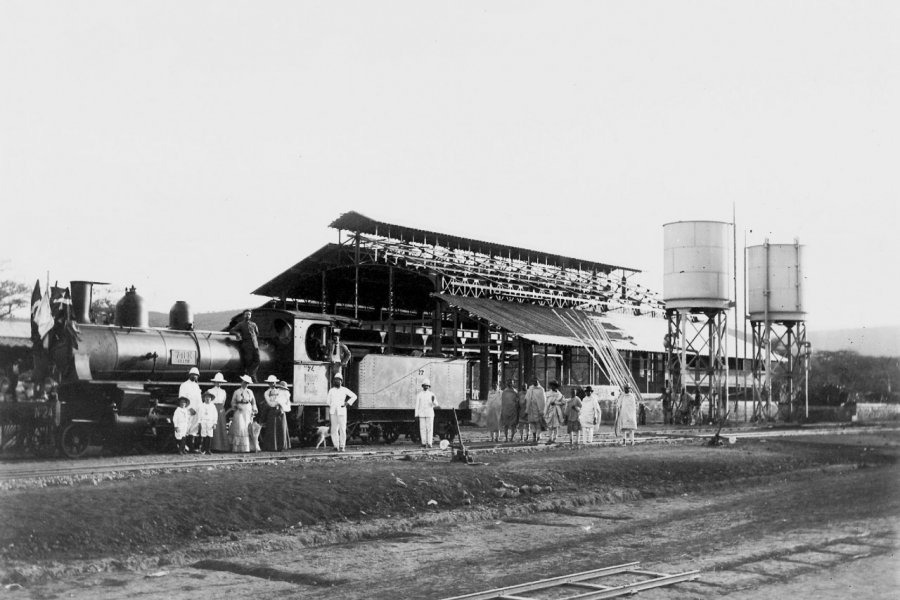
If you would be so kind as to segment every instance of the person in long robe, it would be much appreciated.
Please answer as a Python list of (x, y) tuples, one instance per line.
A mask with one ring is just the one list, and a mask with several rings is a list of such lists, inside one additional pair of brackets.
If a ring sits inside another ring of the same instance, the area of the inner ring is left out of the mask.
[(290, 409), (290, 402), (288, 398), (288, 387), (285, 382), (279, 381), (269, 390), (265, 394), (265, 401), (267, 405), (265, 433), (261, 443), (262, 449), (268, 451), (279, 451), (290, 448), (288, 433), (287, 413)]
[(251, 434), (250, 426), (257, 411), (254, 393), (248, 386), (252, 382), (252, 378), (246, 374), (241, 376), (241, 385), (232, 395), (231, 404), (234, 409), (230, 432), (232, 452), (241, 453), (248, 453), (254, 448), (250, 438)]
[(566, 403), (564, 411), (565, 421), (570, 445), (580, 444), (581, 440), (581, 429), (580, 414), (583, 405), (581, 398), (584, 394), (579, 390), (572, 389), (571, 396)]
[(226, 407), (227, 393), (221, 388), (221, 384), (226, 382), (221, 372), (216, 374), (212, 379), (213, 387), (208, 390), (213, 396), (211, 401), (217, 412), (217, 424), (214, 431), (211, 446), (211, 450), (215, 452), (226, 452), (231, 450), (231, 444), (228, 438), (227, 431), (227, 414)]
[(519, 426), (520, 442), (524, 443), (527, 440), (530, 426), (528, 421), (527, 402), (527, 389), (523, 389), (518, 395), (517, 399), (518, 407), (518, 416)]
[(501, 398), (500, 425), (504, 432), (505, 440), (508, 444), (512, 438), (514, 440), (519, 418), (518, 399), (518, 393), (512, 385), (511, 381), (507, 379)]
[(548, 439), (547, 444), (551, 444), (556, 442), (559, 427), (564, 424), (564, 418), (563, 411), (566, 401), (559, 389), (559, 383), (553, 380), (549, 385), (551, 389), (546, 394), (545, 412), (544, 416), (548, 430)]
[(623, 445), (626, 445), (630, 437), (632, 447), (634, 444), (634, 433), (637, 428), (637, 401), (628, 384), (624, 385), (623, 392), (618, 399), (617, 404), (617, 413), (615, 427), (615, 431), (617, 438), (620, 434), (624, 434)]
[(585, 390), (585, 395), (579, 415), (579, 419), (582, 427), (581, 432), (581, 440), (584, 443), (592, 443), (595, 429), (598, 427), (601, 421), (601, 411), (597, 397), (593, 392), (592, 387), (588, 386)]
[(486, 426), (489, 432), (491, 442), (499, 443), (501, 408), (501, 394), (494, 393), (490, 395), (485, 407), (484, 413)]
[(544, 389), (535, 377), (525, 394), (526, 410), (529, 431), (533, 436), (533, 444), (539, 443), (541, 433), (546, 427), (546, 423), (544, 414), (546, 407), (546, 398)]

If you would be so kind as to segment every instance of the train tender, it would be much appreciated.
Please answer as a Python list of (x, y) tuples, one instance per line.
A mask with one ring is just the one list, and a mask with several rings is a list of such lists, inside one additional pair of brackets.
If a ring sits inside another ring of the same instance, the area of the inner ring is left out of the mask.
[[(117, 306), (115, 325), (89, 324), (85, 305), (91, 292), (73, 281), (73, 301), (78, 333), (66, 336), (66, 323), (59, 318), (51, 335), (50, 355), (60, 377), (57, 439), (60, 450), (68, 457), (80, 457), (91, 444), (119, 448), (136, 442), (160, 450), (172, 448), (171, 416), (176, 404), (178, 387), (192, 367), (199, 368), (201, 388), (219, 371), (233, 387), (244, 372), (238, 335), (224, 331), (194, 331), (187, 305), (179, 302), (171, 309), (169, 328), (149, 327), (141, 299), (132, 288)], [(367, 442), (394, 442), (403, 435), (419, 442), (413, 407), (422, 379), (429, 378), (441, 409), (436, 412), (435, 433), (450, 438), (455, 430), (452, 409), (463, 411), (459, 418), (468, 418), (466, 395), (466, 360), (439, 357), (382, 355), (363, 347), (351, 349), (352, 359), (342, 368), (346, 386), (358, 391), (359, 401), (348, 411), (348, 436)], [(273, 308), (254, 309), (252, 318), (259, 328), (260, 378), (272, 375), (290, 384), (293, 408), (288, 419), (292, 436), (305, 443), (313, 439), (316, 427), (329, 418), (325, 399), (331, 375), (336, 366), (326, 359), (325, 347), (336, 329), (354, 329), (359, 323), (346, 317)], [(252, 385), (261, 411), (265, 410), (262, 394), (266, 385)], [(229, 328), (242, 317), (236, 315)]]

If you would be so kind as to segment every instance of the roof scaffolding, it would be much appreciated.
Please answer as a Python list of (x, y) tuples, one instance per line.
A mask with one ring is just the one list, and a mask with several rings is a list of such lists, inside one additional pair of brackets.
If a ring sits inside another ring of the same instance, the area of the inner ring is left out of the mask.
[(324, 272), (342, 269), (356, 269), (353, 278), (361, 283), (354, 290), (343, 289), (337, 274), (326, 282), (330, 299), (354, 303), (359, 306), (383, 306), (388, 293), (382, 289), (384, 273), (373, 273), (372, 268), (396, 267), (410, 275), (397, 274), (397, 308), (404, 309), (402, 292), (420, 302), (431, 292), (476, 298), (485, 298), (555, 307), (576, 307), (589, 310), (625, 312), (629, 314), (664, 313), (664, 306), (657, 293), (628, 281), (628, 276), (640, 272), (634, 269), (387, 224), (350, 212), (334, 221), (331, 226), (349, 234), (337, 244), (329, 244), (254, 291), (255, 294), (313, 302), (322, 297)]

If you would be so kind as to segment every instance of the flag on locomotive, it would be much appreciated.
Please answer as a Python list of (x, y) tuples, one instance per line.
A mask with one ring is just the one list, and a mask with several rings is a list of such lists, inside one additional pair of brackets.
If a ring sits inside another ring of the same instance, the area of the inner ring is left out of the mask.
[[(37, 280), (32, 295), (31, 325), (34, 362), (34, 381), (42, 381), (51, 375), (59, 381), (69, 374), (74, 367), (71, 350), (77, 349), (81, 334), (73, 317), (72, 304), (69, 288), (51, 286), (43, 296)], [(52, 368), (54, 364), (60, 373), (52, 373)]]

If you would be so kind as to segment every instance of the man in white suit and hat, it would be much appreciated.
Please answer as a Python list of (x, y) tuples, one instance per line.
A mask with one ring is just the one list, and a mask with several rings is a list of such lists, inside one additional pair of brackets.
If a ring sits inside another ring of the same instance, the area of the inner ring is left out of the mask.
[(430, 380), (426, 378), (422, 381), (421, 385), (422, 389), (417, 394), (415, 408), (415, 417), (419, 419), (420, 436), (423, 448), (432, 448), (434, 424), (434, 409), (437, 405), (437, 401), (434, 393), (430, 391), (431, 386)]
[(188, 380), (182, 383), (179, 388), (178, 396), (188, 398), (189, 402), (187, 409), (190, 416), (187, 428), (186, 435), (190, 441), (189, 446), (189, 451), (194, 452), (199, 452), (200, 416), (200, 408), (202, 404), (202, 393), (198, 382), (200, 374), (198, 367), (192, 367), (189, 371)]

